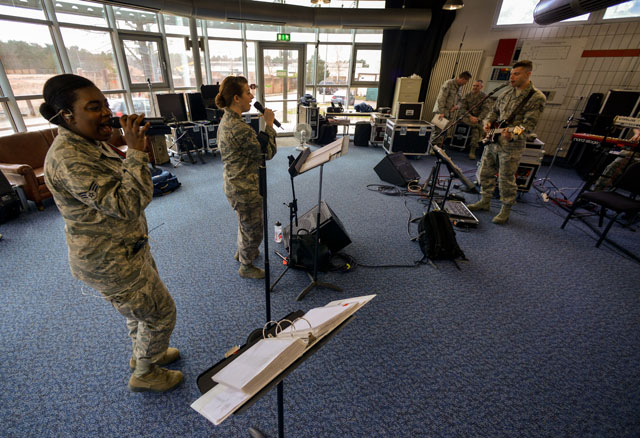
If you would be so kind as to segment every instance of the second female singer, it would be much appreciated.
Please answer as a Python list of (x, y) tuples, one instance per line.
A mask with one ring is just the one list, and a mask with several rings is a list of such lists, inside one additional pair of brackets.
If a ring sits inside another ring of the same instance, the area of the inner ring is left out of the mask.
[[(263, 218), (262, 197), (259, 192), (259, 167), (262, 161), (260, 144), (255, 131), (242, 119), (242, 113), (249, 111), (254, 97), (251, 93), (247, 79), (241, 76), (228, 76), (222, 82), (219, 93), (214, 101), (219, 108), (224, 108), (224, 114), (218, 130), (218, 145), (224, 167), (224, 179), (223, 186), (225, 194), (238, 219), (237, 249), (233, 258), (241, 263), (238, 273), (242, 278), (264, 279), (265, 271), (257, 267), (252, 264), (259, 254), (259, 247), (263, 237)], [(273, 127), (275, 118), (273, 111), (267, 108), (264, 112), (265, 131), (269, 139), (266, 148), (266, 160), (270, 159), (277, 153), (276, 133)]]

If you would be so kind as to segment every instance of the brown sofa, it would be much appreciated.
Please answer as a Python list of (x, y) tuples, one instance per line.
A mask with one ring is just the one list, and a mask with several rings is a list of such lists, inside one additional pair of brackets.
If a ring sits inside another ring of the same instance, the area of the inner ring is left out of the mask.
[[(34, 201), (39, 210), (43, 210), (42, 201), (52, 196), (44, 181), (44, 172), (43, 168), (45, 157), (58, 129), (45, 129), (47, 130), (19, 133), (0, 137), (0, 169), (12, 184), (22, 186), (28, 200)], [(115, 130), (110, 141), (115, 146), (126, 149), (126, 144), (120, 130)]]

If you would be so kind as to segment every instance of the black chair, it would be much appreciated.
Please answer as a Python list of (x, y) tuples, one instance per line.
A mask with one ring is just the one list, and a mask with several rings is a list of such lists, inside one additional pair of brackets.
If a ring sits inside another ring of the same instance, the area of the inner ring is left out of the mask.
[[(640, 211), (640, 201), (634, 198), (640, 194), (640, 163), (632, 163), (626, 170), (615, 182), (611, 190), (603, 191), (584, 192), (580, 194), (574, 202), (572, 208), (561, 226), (562, 230), (574, 214), (578, 207), (587, 203), (592, 203), (600, 206), (599, 221), (599, 227), (602, 227), (604, 219), (607, 209), (616, 212), (607, 225), (603, 232), (601, 232), (596, 247), (600, 246), (618, 216), (624, 213), (631, 218)], [(618, 190), (628, 192), (627, 195), (619, 194)]]

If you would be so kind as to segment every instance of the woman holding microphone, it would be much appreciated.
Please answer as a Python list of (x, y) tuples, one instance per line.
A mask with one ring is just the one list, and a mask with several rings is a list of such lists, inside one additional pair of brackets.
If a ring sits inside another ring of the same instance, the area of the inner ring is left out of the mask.
[[(238, 220), (237, 248), (234, 258), (241, 263), (238, 273), (242, 278), (264, 279), (265, 271), (253, 265), (253, 261), (258, 257), (260, 244), (263, 238), (263, 218), (262, 197), (259, 192), (259, 167), (262, 163), (261, 146), (256, 133), (242, 118), (242, 113), (250, 110), (253, 98), (246, 78), (239, 76), (228, 76), (222, 82), (219, 93), (214, 101), (219, 108), (224, 108), (224, 114), (218, 130), (218, 144), (224, 168), (224, 191), (231, 206), (236, 213)], [(276, 133), (273, 127), (275, 117), (272, 110), (264, 109), (264, 119), (266, 126), (265, 132), (268, 137), (265, 159), (270, 160), (276, 153)]]
[(124, 316), (132, 340), (133, 354), (129, 362), (133, 372), (129, 380), (129, 390), (163, 392), (177, 386), (184, 379), (181, 372), (160, 367), (177, 360), (180, 356), (177, 349), (169, 347), (169, 340), (176, 322), (176, 309), (173, 299), (160, 278), (148, 245), (147, 224), (144, 209), (152, 201), (153, 186), (149, 169), (144, 136), (150, 124), (142, 125), (143, 115), (123, 115), (120, 119), (128, 149), (124, 159), (106, 143), (112, 135), (111, 119), (112, 113), (102, 92), (88, 79), (68, 73), (50, 78), (45, 84), (43, 90), (44, 102), (39, 109), (44, 118), (59, 126), (58, 134), (48, 152), (45, 161), (45, 181), (64, 220), (70, 267), (72, 275), (96, 290)]

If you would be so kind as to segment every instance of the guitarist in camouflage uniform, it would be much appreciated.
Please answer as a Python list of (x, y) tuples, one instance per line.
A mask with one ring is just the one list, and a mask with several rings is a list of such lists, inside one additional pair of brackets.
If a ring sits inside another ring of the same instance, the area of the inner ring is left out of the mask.
[(531, 133), (535, 128), (546, 104), (546, 97), (541, 91), (534, 87), (530, 79), (533, 67), (532, 61), (524, 60), (514, 64), (510, 76), (510, 88), (498, 97), (485, 121), (484, 129), (489, 137), (497, 121), (508, 122), (500, 124), (500, 135), (487, 144), (483, 153), (480, 170), (481, 200), (467, 207), (471, 210), (490, 210), (491, 202), (496, 182), (496, 174), (498, 174), (498, 183), (502, 205), (500, 212), (493, 218), (492, 222), (498, 224), (505, 224), (509, 219), (511, 207), (516, 203), (517, 188), (515, 176), (525, 144), (527, 134)]
[[(225, 111), (218, 130), (218, 143), (222, 161), (224, 165), (224, 180), (223, 187), (228, 200), (238, 217), (237, 250), (233, 258), (242, 263), (238, 271), (240, 277), (259, 279), (265, 276), (264, 270), (253, 265), (253, 261), (258, 257), (260, 244), (263, 238), (263, 218), (262, 197), (259, 192), (259, 167), (262, 163), (261, 148), (256, 132), (242, 118), (242, 113), (250, 110), (253, 97), (246, 78), (239, 76), (229, 76), (224, 79), (215, 100), (217, 106)], [(266, 125), (265, 131), (269, 139), (266, 148), (266, 159), (271, 159), (276, 153), (276, 133), (273, 127), (275, 117), (272, 110), (265, 108), (264, 117)]]
[(59, 126), (58, 133), (45, 158), (45, 181), (64, 220), (70, 267), (72, 275), (99, 292), (125, 317), (133, 346), (133, 355), (128, 363), (134, 371), (129, 380), (129, 390), (162, 392), (172, 389), (182, 381), (183, 377), (180, 371), (166, 369), (159, 366), (176, 361), (180, 356), (177, 349), (169, 347), (169, 341), (176, 322), (176, 309), (173, 299), (160, 278), (148, 244), (147, 225), (144, 210), (152, 200), (153, 186), (148, 166), (149, 160), (145, 147), (144, 134), (150, 124), (141, 125), (143, 115), (125, 115), (120, 118), (128, 148), (124, 159), (106, 143), (113, 133), (110, 124), (112, 113), (102, 92), (88, 79), (70, 73), (49, 78), (43, 89), (44, 103), (39, 107), (43, 117)]

